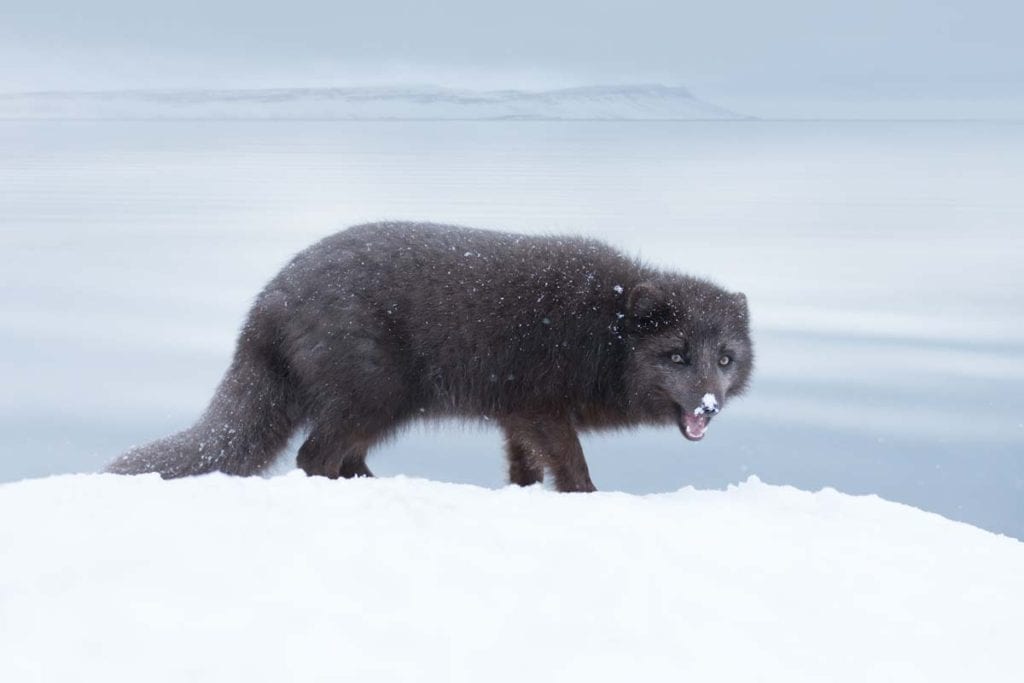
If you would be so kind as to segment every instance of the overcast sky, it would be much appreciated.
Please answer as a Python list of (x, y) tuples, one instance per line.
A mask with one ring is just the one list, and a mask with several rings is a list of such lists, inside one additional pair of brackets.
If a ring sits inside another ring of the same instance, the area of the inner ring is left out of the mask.
[(134, 0), (0, 0), (0, 90), (210, 87), (323, 86), (388, 82), (421, 82), (474, 87), (545, 87), (594, 83), (653, 82), (686, 85), (707, 99), (747, 109), (779, 99), (935, 98), (1016, 99), (1024, 88), (1024, 4), (1016, 0), (868, 0), (833, 2), (819, 0), (587, 1), (520, 0), (492, 4), (481, 0), (364, 0), (357, 2), (318, 0), (179, 0), (157, 4)]

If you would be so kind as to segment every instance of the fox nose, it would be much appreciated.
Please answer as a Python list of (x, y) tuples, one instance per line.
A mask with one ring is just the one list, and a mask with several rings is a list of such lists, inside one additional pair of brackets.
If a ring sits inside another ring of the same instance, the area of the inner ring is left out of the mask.
[(706, 415), (717, 415), (720, 411), (720, 407), (716, 396), (711, 393), (706, 393), (702, 398), (700, 407), (698, 409), (699, 412)]

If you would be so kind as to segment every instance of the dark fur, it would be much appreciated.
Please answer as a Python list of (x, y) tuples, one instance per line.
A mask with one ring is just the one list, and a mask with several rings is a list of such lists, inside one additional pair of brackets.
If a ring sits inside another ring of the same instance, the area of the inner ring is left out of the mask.
[[(505, 430), (511, 482), (526, 485), (541, 481), (548, 470), (561, 491), (594, 491), (576, 431), (648, 424), (677, 424), (711, 391), (722, 402), (746, 388), (753, 361), (745, 298), (699, 279), (652, 269), (597, 241), (573, 237), (533, 237), (430, 224), (382, 223), (354, 227), (329, 237), (296, 256), (258, 296), (240, 334), (233, 362), (201, 420), (185, 431), (126, 453), (109, 466), (109, 471), (128, 474), (155, 472), (169, 478), (219, 471), (241, 475), (257, 474), (275, 459), (298, 427), (310, 429), (297, 461), (308, 474), (332, 477), (371, 476), (365, 462), (368, 449), (414, 419), (448, 417), (495, 420)], [(716, 364), (726, 351), (734, 361), (725, 369)], [(684, 354), (686, 363), (671, 362), (672, 353)]]

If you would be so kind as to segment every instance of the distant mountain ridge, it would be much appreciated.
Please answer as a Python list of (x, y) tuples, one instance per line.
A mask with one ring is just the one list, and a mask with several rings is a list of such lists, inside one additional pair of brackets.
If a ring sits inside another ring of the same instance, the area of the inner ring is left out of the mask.
[(37, 92), (0, 94), (0, 118), (15, 119), (317, 119), (364, 120), (733, 120), (751, 118), (696, 98), (685, 87), (654, 85), (590, 86), (541, 91), (511, 90), (478, 91), (430, 86), (260, 89), (238, 90), (138, 90), (71, 92)]

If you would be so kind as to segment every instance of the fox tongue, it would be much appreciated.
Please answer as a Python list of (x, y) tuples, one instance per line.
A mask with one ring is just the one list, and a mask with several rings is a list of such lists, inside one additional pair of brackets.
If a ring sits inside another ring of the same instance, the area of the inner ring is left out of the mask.
[(707, 429), (708, 419), (705, 415), (697, 415), (684, 412), (681, 426), (685, 436), (689, 439), (695, 441), (703, 438)]

